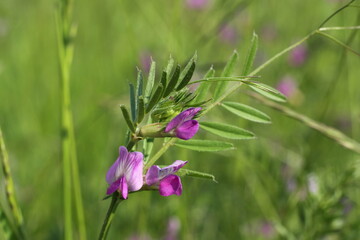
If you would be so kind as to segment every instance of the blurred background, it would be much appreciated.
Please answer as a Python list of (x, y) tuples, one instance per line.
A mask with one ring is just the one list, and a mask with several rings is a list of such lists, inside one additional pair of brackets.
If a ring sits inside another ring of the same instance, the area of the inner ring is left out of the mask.
[[(213, 173), (219, 183), (193, 178), (183, 178), (183, 196), (162, 197), (156, 192), (135, 194), (120, 205), (108, 239), (215, 239), (356, 239), (360, 234), (359, 208), (360, 194), (357, 173), (359, 156), (341, 146), (305, 125), (288, 118), (252, 99), (243, 88), (227, 99), (245, 103), (262, 110), (272, 117), (272, 125), (261, 125), (238, 119), (223, 109), (215, 108), (203, 119), (234, 124), (252, 131), (258, 136), (255, 140), (234, 142), (235, 150), (217, 153), (201, 153), (173, 147), (160, 160), (160, 164), (168, 164), (177, 159), (189, 160), (188, 168)], [(235, 48), (239, 52), (240, 60), (236, 73), (240, 74), (254, 30), (259, 36), (259, 47), (255, 62), (255, 67), (317, 28), (323, 20), (347, 2), (339, 0), (298, 1), (276, 0), (259, 1), (243, 0), (152, 0), (94, 1), (74, 0), (73, 20), (78, 26), (71, 76), (71, 92), (82, 192), (84, 200), (88, 239), (95, 239), (99, 231), (109, 203), (103, 200), (107, 186), (105, 173), (118, 155), (118, 147), (124, 143), (126, 127), (119, 108), (120, 103), (128, 105), (128, 83), (136, 80), (136, 66), (148, 72), (151, 57), (156, 61), (158, 74), (165, 65), (170, 54), (182, 66), (197, 50), (198, 64), (194, 78), (199, 80), (212, 64), (219, 74)], [(0, 1), (0, 121), (9, 154), (16, 191), (25, 219), (25, 228), (29, 239), (63, 239), (62, 166), (60, 159), (60, 91), (55, 21), (56, 1), (41, 0), (31, 1)], [(273, 63), (261, 72), (261, 81), (282, 91), (290, 99), (286, 105), (298, 112), (340, 130), (356, 140), (360, 140), (360, 58), (326, 38), (317, 35)], [(355, 5), (338, 14), (326, 26), (347, 26), (360, 25), (359, 1), (355, 1)], [(360, 52), (360, 38), (357, 31), (334, 31), (330, 33)], [(201, 130), (196, 137), (217, 140), (221, 138)], [(0, 200), (5, 201), (2, 193)]]

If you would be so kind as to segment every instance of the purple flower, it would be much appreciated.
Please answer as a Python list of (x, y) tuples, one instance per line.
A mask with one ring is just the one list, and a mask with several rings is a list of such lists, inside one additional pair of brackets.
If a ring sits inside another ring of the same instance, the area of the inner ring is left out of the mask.
[(290, 76), (284, 76), (279, 82), (276, 88), (278, 90), (282, 93), (289, 98), (295, 95), (295, 94), (297, 90), (297, 84), (295, 80), (295, 79)]
[(121, 194), (124, 199), (127, 199), (128, 193), (130, 191), (137, 191), (142, 187), (143, 183), (143, 174), (142, 176), (143, 168), (143, 154), (140, 152), (128, 152), (125, 147), (121, 146), (119, 149), (119, 156), (118, 158), (108, 171), (106, 176), (106, 180), (110, 186), (109, 186), (107, 190), (107, 194), (111, 194), (117, 191)]
[(209, 1), (210, 0), (187, 0), (186, 2), (188, 7), (193, 9), (197, 9), (199, 10), (204, 8), (208, 5)]
[(179, 176), (173, 174), (185, 165), (187, 161), (176, 160), (174, 163), (166, 167), (162, 168), (156, 165), (151, 166), (146, 174), (145, 179), (146, 184), (150, 186), (153, 185), (158, 186), (160, 195), (165, 196), (169, 196), (174, 194), (181, 195), (182, 191), (182, 187), (181, 180)]
[(296, 47), (292, 50), (292, 51), (290, 55), (289, 62), (291, 65), (296, 67), (302, 65), (305, 61), (307, 57), (307, 47), (304, 45), (300, 45)]
[(165, 129), (165, 133), (172, 132), (174, 132), (175, 136), (181, 139), (186, 140), (187, 140), (193, 137), (197, 132), (199, 128), (199, 124), (198, 121), (194, 120), (193, 119), (197, 113), (201, 110), (201, 106), (196, 108), (190, 108), (184, 111), (179, 114), (168, 123)]
[(220, 28), (219, 35), (220, 40), (225, 43), (230, 44), (235, 44), (237, 41), (237, 33), (236, 29), (232, 26), (228, 24), (225, 24)]

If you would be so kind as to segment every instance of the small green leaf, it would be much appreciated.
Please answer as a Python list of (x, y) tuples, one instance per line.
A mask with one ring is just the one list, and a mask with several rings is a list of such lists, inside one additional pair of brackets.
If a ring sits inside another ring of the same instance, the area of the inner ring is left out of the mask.
[(161, 98), (163, 90), (163, 88), (162, 84), (159, 84), (154, 94), (153, 94), (146, 107), (146, 111), (145, 112), (147, 113), (151, 111), (154, 106), (158, 103)]
[(250, 73), (250, 71), (252, 67), (253, 63), (255, 59), (256, 54), (258, 46), (258, 37), (256, 33), (254, 31), (253, 36), (251, 41), (251, 45), (246, 59), (242, 73), (244, 76)]
[(131, 117), (133, 121), (134, 121), (136, 117), (136, 111), (137, 113), (136, 107), (137, 109), (136, 103), (135, 88), (133, 84), (131, 83), (129, 83), (130, 95), (130, 101)]
[(282, 93), (275, 89), (265, 84), (261, 83), (246, 81), (243, 82), (248, 85), (255, 91), (263, 96), (275, 101), (280, 102), (286, 102), (287, 100), (286, 95), (285, 97)]
[[(211, 83), (206, 82), (202, 82), (198, 88), (197, 89), (195, 93), (196, 97), (195, 98), (192, 102), (193, 103), (197, 102), (201, 102), (205, 100), (210, 88), (211, 84)], [(206, 73), (204, 77), (205, 79), (208, 78), (214, 77), (215, 73), (215, 71), (212, 66), (207, 73)]]
[(175, 87), (178, 81), (180, 74), (180, 65), (178, 65), (175, 70), (164, 93), (163, 97), (167, 97), (172, 91)]
[(264, 123), (266, 124), (271, 123), (271, 118), (266, 114), (254, 108), (247, 105), (242, 104), (234, 102), (223, 102), (221, 106), (225, 107), (224, 108), (238, 116), (251, 121), (260, 123)]
[(211, 122), (200, 122), (200, 124), (201, 128), (216, 135), (227, 138), (232, 139), (242, 140), (245, 139), (251, 139), (255, 138), (255, 135), (251, 132), (247, 130), (231, 125), (227, 124)]
[(137, 111), (138, 109), (137, 116), (137, 123), (139, 123), (143, 120), (145, 113), (145, 111), (144, 100), (142, 96), (141, 95), (138, 99), (138, 104)]
[(144, 100), (145, 104), (149, 101), (154, 84), (155, 78), (156, 63), (151, 59), (151, 65), (148, 77), (148, 79), (145, 90), (145, 96)]
[(139, 97), (143, 95), (143, 78), (142, 71), (139, 69), (137, 69), (138, 73), (137, 78), (137, 83), (136, 87), (137, 97)]
[[(238, 58), (239, 55), (238, 55), (237, 51), (234, 51), (232, 55), (226, 65), (221, 75), (221, 77), (228, 77), (232, 75), (234, 71)], [(217, 83), (216, 86), (214, 93), (213, 99), (216, 101), (226, 90), (226, 88), (228, 84), (228, 82), (224, 81)]]
[(135, 128), (132, 121), (131, 121), (129, 113), (125, 105), (120, 105), (121, 110), (124, 118), (129, 128), (132, 133), (135, 133)]
[(165, 90), (167, 83), (167, 75), (166, 71), (163, 71), (162, 74), (160, 82)]
[(181, 73), (179, 79), (179, 83), (176, 89), (178, 91), (185, 87), (189, 82), (190, 81), (195, 69), (196, 63), (197, 55), (195, 52), (195, 54), (190, 60), (186, 66)]
[(176, 146), (192, 150), (199, 151), (209, 151), (207, 152), (222, 151), (227, 150), (234, 149), (233, 144), (231, 143), (219, 141), (205, 140), (178, 140), (175, 144)]
[(188, 169), (180, 168), (176, 174), (181, 177), (185, 176), (201, 178), (209, 179), (215, 182), (217, 182), (214, 175), (207, 173), (196, 171)]
[(170, 56), (167, 67), (166, 68), (167, 77), (168, 75), (169, 77), (173, 68), (174, 63), (174, 59)]

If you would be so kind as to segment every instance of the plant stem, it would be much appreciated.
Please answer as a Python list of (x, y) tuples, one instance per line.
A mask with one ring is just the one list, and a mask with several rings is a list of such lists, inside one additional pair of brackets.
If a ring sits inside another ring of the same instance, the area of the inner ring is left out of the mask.
[(105, 240), (107, 237), (108, 232), (110, 227), (118, 205), (123, 201), (118, 197), (118, 194), (113, 194), (111, 202), (107, 212), (106, 216), (104, 220), (100, 234), (98, 239), (101, 240)]
[[(9, 161), (8, 156), (5, 145), (5, 141), (4, 141), (1, 128), (0, 129), (0, 158), (3, 172), (5, 180), (5, 185), (6, 199), (9, 205), (10, 210), (15, 220), (16, 230), (15, 234), (16, 233), (18, 234), (20, 239), (25, 239), (25, 235), (23, 229), (23, 219), (22, 215), (21, 210), (16, 200), (15, 194), (15, 190), (13, 181), (11, 173)], [(2, 210), (1, 208), (0, 211)]]
[(360, 143), (347, 136), (338, 130), (334, 128), (327, 126), (312, 119), (296, 112), (287, 107), (266, 99), (262, 97), (257, 94), (251, 94), (251, 96), (258, 100), (262, 103), (276, 110), (281, 112), (287, 116), (288, 116), (303, 123), (307, 126), (316, 130), (331, 139), (335, 141), (342, 146), (350, 150), (360, 154)]

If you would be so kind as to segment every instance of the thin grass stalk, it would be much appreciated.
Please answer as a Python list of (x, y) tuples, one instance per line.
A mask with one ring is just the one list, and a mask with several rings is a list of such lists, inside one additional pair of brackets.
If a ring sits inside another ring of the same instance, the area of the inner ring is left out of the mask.
[(282, 113), (287, 116), (299, 121), (303, 123), (307, 126), (311, 128), (316, 130), (329, 138), (333, 140), (342, 146), (356, 153), (360, 154), (360, 143), (349, 137), (340, 131), (336, 129), (316, 121), (287, 107), (282, 105), (266, 99), (262, 97), (257, 94), (249, 94), (253, 97), (259, 101), (263, 104), (272, 108)]
[[(25, 236), (23, 228), (23, 218), (21, 210), (16, 199), (13, 178), (12, 178), (10, 165), (2, 132), (1, 127), (0, 128), (0, 158), (3, 172), (5, 180), (5, 185), (6, 199), (8, 203), (11, 213), (14, 219), (15, 227), (15, 233), (17, 233), (19, 238), (21, 239), (25, 239)], [(4, 214), (6, 213), (1, 213)]]
[[(56, 23), (58, 39), (59, 69), (60, 67), (60, 84), (61, 106), (61, 146), (63, 169), (64, 213), (64, 238), (67, 240), (73, 239), (73, 212), (72, 200), (74, 197), (77, 220), (77, 222), (79, 229), (79, 239), (86, 240), (86, 229), (79, 177), (78, 170), (73, 122), (73, 118), (71, 108), (70, 85), (70, 71), (72, 63), (74, 47), (73, 40), (76, 34), (76, 27), (71, 22), (72, 4), (72, 0), (63, 0), (56, 16)], [(72, 191), (74, 191), (74, 195), (73, 197)]]

